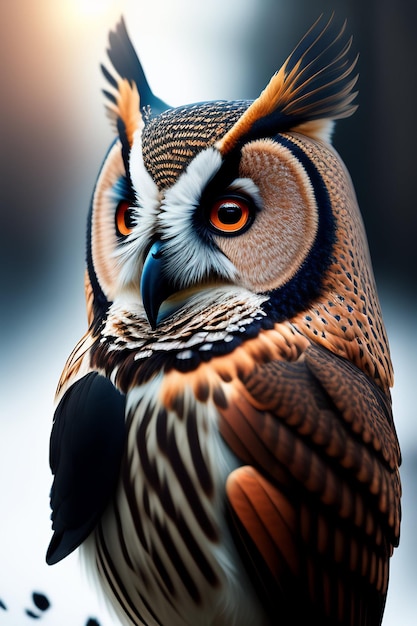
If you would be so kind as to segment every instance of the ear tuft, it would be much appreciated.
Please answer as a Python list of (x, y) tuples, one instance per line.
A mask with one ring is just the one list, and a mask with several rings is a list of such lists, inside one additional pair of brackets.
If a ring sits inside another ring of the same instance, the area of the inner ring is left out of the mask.
[[(109, 85), (109, 90), (102, 90), (107, 102), (106, 107), (107, 113), (120, 139), (122, 146), (122, 154), (127, 174), (129, 172), (129, 153), (133, 143), (133, 137), (137, 131), (142, 131), (145, 121), (169, 108), (164, 102), (155, 96), (151, 90), (138, 57), (128, 35), (123, 17), (113, 30), (109, 34), (109, 47), (107, 51), (109, 59), (112, 65), (112, 72), (103, 65), (100, 66), (104, 76)], [(146, 115), (142, 116), (145, 110)]]
[[(114, 31), (110, 31), (109, 36), (109, 46), (107, 53), (116, 77), (102, 64), (101, 68), (104, 76), (112, 89), (118, 91), (121, 83), (125, 78), (130, 85), (135, 85), (137, 91), (140, 95), (140, 100), (142, 109), (150, 109), (150, 117), (157, 115), (169, 108), (167, 104), (155, 96), (150, 88), (143, 69), (128, 34), (123, 18), (120, 21), (116, 26)], [(115, 103), (115, 96), (110, 92), (104, 90), (103, 93), (113, 106)]]
[(346, 22), (337, 30), (331, 17), (323, 28), (320, 17), (303, 38), (257, 99), (252, 103), (242, 116), (217, 144), (218, 149), (224, 154), (230, 151), (243, 140), (271, 136), (275, 133), (291, 130), (298, 130), (312, 137), (329, 140), (333, 124), (333, 120), (349, 116), (358, 108), (352, 103), (357, 94), (353, 89), (358, 76), (351, 77), (358, 58), (349, 59), (352, 37), (346, 38), (345, 32)]
[(141, 131), (144, 125), (140, 109), (140, 100), (138, 91), (135, 83), (130, 83), (126, 78), (118, 80), (117, 89), (114, 96), (108, 92), (107, 96), (111, 103), (106, 106), (107, 114), (121, 137), (123, 143), (124, 138), (130, 147), (133, 145), (133, 136), (138, 129)]

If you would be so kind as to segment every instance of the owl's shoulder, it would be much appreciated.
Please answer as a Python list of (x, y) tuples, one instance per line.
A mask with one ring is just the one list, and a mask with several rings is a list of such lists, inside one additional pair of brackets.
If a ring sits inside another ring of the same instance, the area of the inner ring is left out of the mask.
[[(226, 487), (232, 522), (238, 531), (242, 552), (261, 594), (276, 607), (276, 594), (283, 591), (291, 613), (299, 591), (297, 580), (307, 571), (313, 571), (317, 583), (301, 611), (313, 601), (330, 619), (335, 619), (337, 610), (329, 600), (343, 589), (344, 599), (342, 603), (356, 620), (366, 606), (369, 613), (379, 614), (388, 583), (386, 560), (399, 540), (401, 486), (398, 471), (401, 457), (392, 417), (390, 397), (354, 364), (311, 342), (297, 355), (273, 358), (239, 370), (234, 378), (223, 386), (222, 403), (218, 403), (219, 430), (225, 442), (242, 462), (229, 476)], [(347, 527), (349, 531), (342, 542), (341, 538)]]

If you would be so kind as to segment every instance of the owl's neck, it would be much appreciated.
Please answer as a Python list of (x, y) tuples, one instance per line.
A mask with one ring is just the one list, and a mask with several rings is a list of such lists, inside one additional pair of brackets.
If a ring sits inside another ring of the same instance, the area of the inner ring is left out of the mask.
[(247, 339), (257, 336), (261, 329), (269, 328), (271, 324), (261, 306), (267, 298), (252, 293), (245, 289), (228, 285), (208, 288), (196, 292), (178, 308), (160, 321), (155, 330), (151, 328), (141, 305), (132, 306), (132, 302), (118, 301), (112, 304), (92, 350), (92, 364), (94, 368), (101, 370), (117, 384), (122, 390), (126, 391), (124, 380), (132, 381), (132, 370), (136, 382), (143, 382), (152, 376), (155, 371), (174, 367), (182, 371), (194, 370), (202, 361), (207, 361), (214, 356), (229, 353)]

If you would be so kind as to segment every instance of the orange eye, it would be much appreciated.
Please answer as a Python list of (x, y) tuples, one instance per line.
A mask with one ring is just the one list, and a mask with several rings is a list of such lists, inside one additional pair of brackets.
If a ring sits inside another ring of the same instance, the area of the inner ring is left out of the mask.
[(229, 198), (223, 198), (217, 201), (211, 208), (209, 216), (210, 224), (218, 231), (224, 234), (234, 234), (243, 230), (246, 226), (250, 225), (252, 218), (252, 214), (247, 202), (244, 198), (231, 197)]
[(132, 231), (135, 223), (133, 213), (133, 209), (129, 203), (125, 201), (121, 201), (117, 206), (115, 220), (116, 218), (116, 225), (117, 231), (120, 235), (125, 236), (129, 235)]

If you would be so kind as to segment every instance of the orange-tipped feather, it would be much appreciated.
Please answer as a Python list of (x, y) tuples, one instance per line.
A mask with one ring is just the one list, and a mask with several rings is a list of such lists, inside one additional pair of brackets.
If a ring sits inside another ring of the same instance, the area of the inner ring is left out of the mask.
[(126, 79), (119, 79), (117, 86), (118, 88), (115, 94), (115, 103), (106, 106), (110, 118), (117, 128), (119, 119), (123, 122), (126, 137), (130, 146), (132, 146), (134, 133), (139, 128), (143, 126), (142, 116), (140, 112), (140, 99), (137, 87), (134, 82), (130, 82)]
[(252, 103), (242, 116), (216, 145), (222, 154), (230, 152), (242, 138), (251, 133), (257, 134), (257, 127), (267, 126), (269, 135), (274, 131), (287, 130), (302, 126), (304, 134), (316, 138), (328, 139), (333, 120), (351, 115), (357, 108), (352, 102), (357, 94), (352, 91), (358, 76), (352, 78), (351, 75), (357, 61), (357, 57), (352, 61), (347, 57), (351, 47), (351, 38), (344, 40), (345, 24), (335, 35), (331, 18), (322, 29), (319, 18), (303, 38), (257, 99)]

